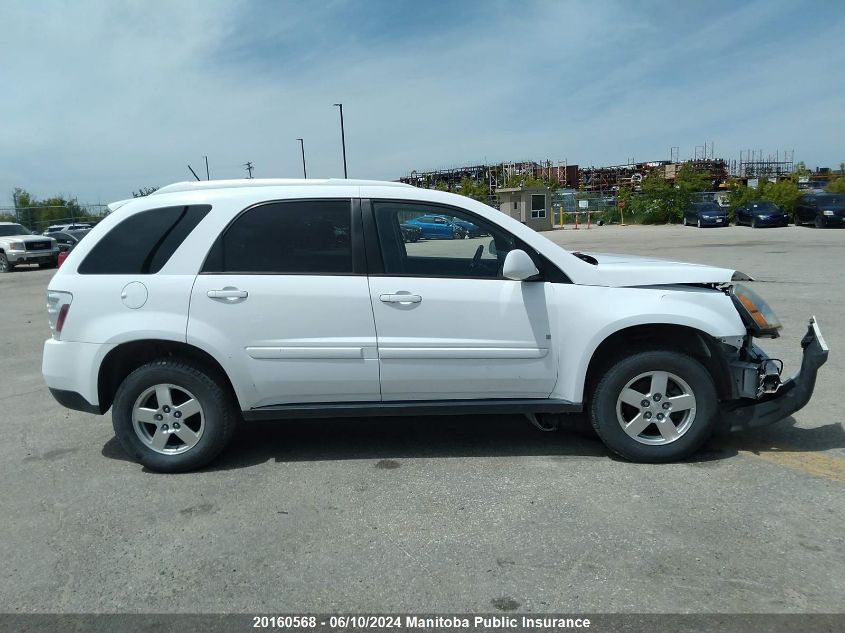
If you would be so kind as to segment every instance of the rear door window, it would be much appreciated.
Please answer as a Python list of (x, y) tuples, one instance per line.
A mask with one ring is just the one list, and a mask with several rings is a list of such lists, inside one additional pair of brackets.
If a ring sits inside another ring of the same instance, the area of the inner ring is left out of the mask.
[(215, 242), (205, 262), (202, 273), (257, 274), (353, 274), (353, 259), (351, 221), (352, 207), (350, 199), (327, 199), (323, 200), (297, 200), (265, 203), (246, 210), (232, 222)]

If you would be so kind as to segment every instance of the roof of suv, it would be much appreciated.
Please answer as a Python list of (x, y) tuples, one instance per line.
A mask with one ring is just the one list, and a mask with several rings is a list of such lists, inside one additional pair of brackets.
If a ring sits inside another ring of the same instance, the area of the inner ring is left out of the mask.
[[(235, 179), (179, 182), (164, 186), (153, 192), (149, 196), (174, 193), (226, 189), (245, 189), (265, 187), (325, 186), (380, 186), (406, 188), (414, 188), (413, 186), (400, 182), (356, 179), (291, 179), (280, 178), (276, 179)], [(110, 210), (114, 211), (137, 198), (130, 198), (112, 202), (107, 205)]]
[(325, 186), (364, 186), (368, 185), (406, 187), (413, 186), (398, 182), (371, 180), (331, 179), (281, 179), (241, 179), (194, 181), (184, 181), (165, 186), (155, 191), (151, 195), (176, 192), (215, 189), (292, 186), (312, 186), (316, 185)]

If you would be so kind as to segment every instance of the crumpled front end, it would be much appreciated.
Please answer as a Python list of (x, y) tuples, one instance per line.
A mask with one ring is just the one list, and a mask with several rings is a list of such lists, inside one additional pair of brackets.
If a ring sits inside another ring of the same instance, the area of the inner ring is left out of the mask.
[(735, 399), (726, 405), (722, 412), (723, 430), (733, 431), (773, 424), (795, 413), (808, 403), (814, 390), (818, 370), (827, 360), (829, 351), (814, 316), (809, 321), (807, 332), (801, 342), (803, 353), (801, 365), (797, 374), (781, 382), (779, 361), (772, 360), (758, 347), (750, 343), (740, 352), (739, 356), (729, 362)]

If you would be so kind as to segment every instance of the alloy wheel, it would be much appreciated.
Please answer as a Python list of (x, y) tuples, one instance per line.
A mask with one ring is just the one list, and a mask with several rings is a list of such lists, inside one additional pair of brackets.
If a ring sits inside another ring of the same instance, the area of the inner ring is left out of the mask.
[(639, 443), (650, 445), (665, 445), (676, 441), (689, 431), (695, 419), (696, 411), (696, 398), (690, 386), (677, 375), (664, 371), (653, 371), (640, 374), (629, 381), (622, 389), (617, 399), (616, 408), (617, 420), (626, 434)]
[(205, 425), (205, 419), (202, 407), (197, 398), (185, 388), (172, 384), (157, 384), (143, 391), (134, 404), (132, 410), (132, 425), (138, 438), (150, 449), (160, 454), (171, 455), (184, 453), (194, 447), (202, 437)]

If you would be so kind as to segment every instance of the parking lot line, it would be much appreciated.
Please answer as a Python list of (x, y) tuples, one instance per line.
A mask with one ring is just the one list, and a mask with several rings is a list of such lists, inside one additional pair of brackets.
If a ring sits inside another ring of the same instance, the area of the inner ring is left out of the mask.
[(777, 448), (768, 448), (764, 451), (738, 450), (739, 455), (750, 456), (814, 476), (827, 478), (837, 481), (845, 482), (845, 459), (825, 453), (792, 450), (788, 447), (781, 447)]

